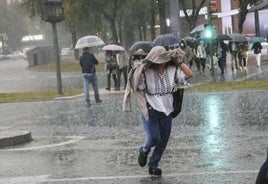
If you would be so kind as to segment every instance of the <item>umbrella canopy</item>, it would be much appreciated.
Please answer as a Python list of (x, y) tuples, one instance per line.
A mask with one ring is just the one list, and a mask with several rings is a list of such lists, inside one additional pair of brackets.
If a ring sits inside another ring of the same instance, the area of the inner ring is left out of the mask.
[(219, 40), (230, 40), (233, 39), (229, 36), (225, 34), (217, 34), (216, 38), (214, 39)]
[(180, 42), (181, 38), (180, 38), (175, 34), (169, 33), (171, 34), (164, 34), (159, 36), (154, 39), (152, 45), (155, 46), (164, 46), (162, 47), (171, 46), (177, 44)]
[(266, 38), (262, 37), (256, 37), (252, 38), (250, 42), (253, 43), (258, 42), (263, 43), (261, 42), (266, 42)]
[(238, 33), (234, 33), (229, 35), (231, 37), (231, 41), (234, 42), (247, 42), (248, 41), (245, 35)]
[(196, 26), (193, 30), (192, 29), (190, 33), (191, 35), (202, 31), (205, 29), (205, 25), (203, 24)]
[(192, 48), (195, 48), (197, 44), (197, 39), (193, 37), (186, 37), (184, 38), (183, 38), (186, 42), (187, 45)]
[(130, 48), (129, 51), (134, 52), (140, 50), (138, 49), (142, 49), (145, 53), (149, 53), (153, 46), (152, 47), (152, 42), (148, 41), (137, 41), (139, 42), (135, 42)]
[(92, 47), (101, 46), (105, 44), (98, 36), (92, 35), (88, 35), (90, 36), (85, 36), (80, 38), (77, 42), (75, 48), (76, 49), (78, 49), (86, 47)]
[(102, 49), (102, 50), (109, 51), (125, 51), (125, 49), (121, 46), (115, 44), (111, 44), (109, 45), (105, 45)]

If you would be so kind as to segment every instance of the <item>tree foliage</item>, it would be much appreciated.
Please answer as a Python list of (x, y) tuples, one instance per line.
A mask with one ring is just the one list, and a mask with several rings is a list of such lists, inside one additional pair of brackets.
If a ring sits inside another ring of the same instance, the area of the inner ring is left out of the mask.
[[(12, 49), (14, 50), (19, 48), (19, 44), (22, 38), (27, 32), (28, 23), (23, 13), (19, 7), (19, 3), (15, 2), (11, 4), (6, 4), (5, 1), (0, 1), (0, 18), (1, 16), (0, 23), (0, 34), (3, 47), (8, 46)], [(9, 45), (5, 45), (6, 42)]]
[(186, 0), (179, 0), (179, 3), (184, 13), (186, 21), (188, 22), (190, 30), (192, 30), (196, 25), (196, 23), (198, 19), (201, 8), (204, 7), (204, 6), (207, 1), (208, 0), (190, 0), (192, 1)]
[(248, 6), (256, 5), (258, 3), (262, 1), (263, 0), (239, 0), (239, 19), (238, 28), (240, 33), (244, 32), (243, 31), (243, 25), (246, 19), (246, 17), (249, 11), (248, 8)]

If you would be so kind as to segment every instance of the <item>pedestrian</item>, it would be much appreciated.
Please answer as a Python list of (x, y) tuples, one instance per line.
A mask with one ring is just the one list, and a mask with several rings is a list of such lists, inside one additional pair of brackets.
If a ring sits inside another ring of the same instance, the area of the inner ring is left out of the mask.
[(118, 66), (117, 77), (117, 89), (121, 90), (120, 89), (121, 85), (121, 76), (123, 72), (124, 84), (124, 90), (126, 87), (127, 83), (128, 67), (128, 56), (126, 52), (127, 51), (119, 51), (116, 56)]
[(228, 48), (231, 56), (231, 69), (233, 73), (234, 71), (234, 67), (235, 67), (237, 71), (238, 69), (238, 51), (237, 44), (234, 42), (230, 41), (228, 44)]
[(117, 84), (117, 73), (118, 67), (116, 59), (116, 52), (108, 50), (105, 53), (105, 58), (106, 66), (105, 68), (107, 76), (107, 87), (105, 89), (109, 91), (110, 91), (111, 87), (111, 76), (112, 76), (114, 83), (114, 89), (116, 90), (118, 89)]
[[(194, 55), (191, 48), (189, 47), (184, 39), (183, 38), (180, 42), (180, 44), (179, 44), (181, 49), (185, 52), (185, 55), (186, 59), (185, 64), (189, 67), (190, 67), (190, 63), (192, 62)], [(191, 82), (188, 80), (186, 80), (185, 83), (185, 85), (191, 85)]]
[(267, 153), (266, 160), (262, 165), (259, 170), (256, 180), (255, 184), (267, 184), (268, 182), (268, 150), (267, 148)]
[(246, 42), (242, 43), (239, 43), (238, 46), (238, 54), (239, 64), (239, 68), (242, 72), (242, 69), (246, 70), (247, 68), (245, 67), (247, 67), (248, 51), (248, 43)]
[(146, 57), (147, 54), (142, 50), (144, 49), (139, 49), (132, 55), (131, 55), (129, 63), (129, 71), (132, 67), (133, 69), (137, 67), (138, 64), (141, 64), (142, 60)]
[(261, 61), (261, 51), (263, 47), (262, 46), (260, 42), (255, 42), (254, 44), (253, 42), (252, 48), (251, 48), (254, 52), (257, 64), (257, 67), (260, 67)]
[(95, 100), (96, 103), (100, 103), (103, 101), (100, 99), (98, 85), (98, 80), (96, 74), (96, 68), (95, 66), (99, 63), (94, 54), (90, 53), (89, 48), (90, 47), (85, 47), (84, 49), (83, 47), (83, 52), (81, 56), (80, 57), (80, 65), (82, 69), (82, 76), (83, 80), (84, 90), (85, 101), (86, 105), (90, 106), (91, 105), (90, 100), (89, 85), (91, 84), (93, 88)]
[(139, 150), (138, 163), (143, 168), (147, 163), (147, 157), (150, 151), (154, 148), (153, 152), (148, 162), (149, 174), (154, 175), (161, 175), (162, 171), (159, 167), (159, 163), (166, 148), (170, 136), (172, 123), (173, 102), (172, 89), (177, 84), (185, 83), (185, 79), (192, 77), (192, 73), (185, 63), (185, 54), (180, 48), (173, 50), (166, 51), (165, 47), (159, 46), (155, 46), (148, 54), (141, 64), (136, 67), (132, 74), (129, 74), (129, 82), (126, 89), (124, 98), (123, 111), (131, 111), (130, 97), (131, 91), (135, 94), (139, 108), (141, 112), (141, 121), (146, 134), (146, 138), (143, 144)]
[(206, 51), (204, 45), (204, 44), (202, 41), (198, 46), (197, 48), (196, 55), (198, 61), (198, 65), (197, 67), (199, 72), (200, 70), (200, 64), (202, 67), (202, 71), (205, 72), (206, 60), (207, 55), (206, 57)]
[(194, 55), (191, 48), (189, 47), (184, 39), (183, 38), (180, 42), (180, 47), (185, 53), (186, 58), (185, 65), (186, 63), (189, 67), (191, 60), (192, 62), (193, 58)]
[(224, 71), (226, 67), (226, 60), (228, 49), (227, 45), (225, 44), (223, 40), (220, 40), (217, 47), (217, 53), (218, 61), (218, 65), (221, 71), (221, 75), (223, 76), (224, 75)]

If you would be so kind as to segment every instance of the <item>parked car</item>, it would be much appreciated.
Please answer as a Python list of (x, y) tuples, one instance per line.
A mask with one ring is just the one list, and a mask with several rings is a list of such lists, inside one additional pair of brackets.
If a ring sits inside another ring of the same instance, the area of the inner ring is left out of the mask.
[(18, 59), (22, 59), (23, 57), (23, 52), (22, 52), (18, 50), (11, 53), (12, 54), (7, 55), (8, 58), (14, 60)]
[(4, 60), (9, 59), (7, 55), (1, 54), (0, 55), (0, 60)]

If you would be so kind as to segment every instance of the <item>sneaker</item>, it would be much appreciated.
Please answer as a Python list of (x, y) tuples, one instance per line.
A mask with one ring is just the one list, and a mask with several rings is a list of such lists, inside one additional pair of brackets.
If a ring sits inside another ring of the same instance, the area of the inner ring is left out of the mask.
[(151, 168), (150, 166), (149, 170), (149, 174), (151, 175), (155, 175), (159, 176), (162, 175), (162, 170), (161, 169), (156, 167), (157, 168)]
[(96, 103), (102, 103), (104, 101), (100, 99), (101, 100), (97, 100)]
[(142, 149), (141, 147), (139, 151), (138, 162), (141, 167), (144, 167), (147, 163), (147, 158), (148, 152), (146, 153), (143, 152)]
[(87, 106), (91, 106), (91, 103), (87, 102), (84, 104)]

